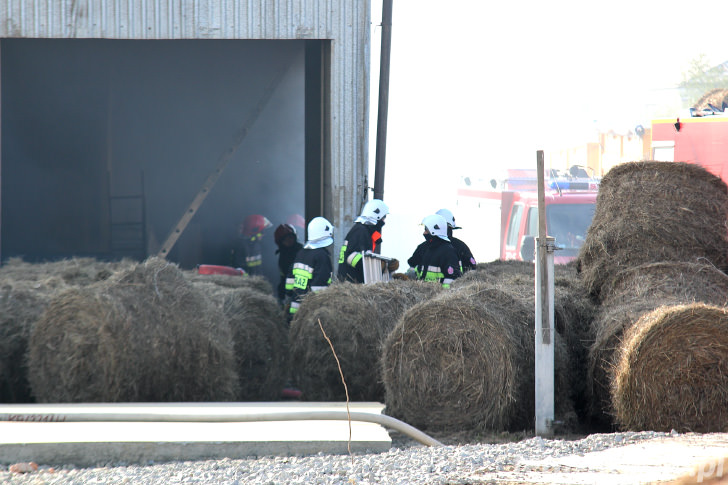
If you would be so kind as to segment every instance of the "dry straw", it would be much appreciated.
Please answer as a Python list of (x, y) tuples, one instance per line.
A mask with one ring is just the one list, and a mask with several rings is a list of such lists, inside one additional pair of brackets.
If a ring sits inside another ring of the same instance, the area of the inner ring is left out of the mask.
[(533, 402), (533, 352), (528, 350), (533, 346), (533, 311), (512, 295), (481, 282), (476, 282), (411, 307), (402, 317), (387, 339), (382, 361), (386, 395), (386, 413), (418, 427), (435, 431), (502, 430), (523, 418), (528, 401)]
[(384, 401), (384, 390), (379, 365), (384, 339), (407, 308), (440, 292), (440, 286), (433, 283), (417, 281), (395, 280), (390, 282), (367, 285), (347, 283), (337, 283), (323, 290), (305, 296), (297, 313), (291, 324), (289, 336), (290, 347), (291, 373), (294, 382), (302, 391), (305, 399), (317, 401), (342, 401), (346, 398), (338, 368), (319, 326), (319, 321), (336, 350), (348, 388), (349, 396), (353, 401)]
[[(587, 379), (588, 350), (594, 340), (593, 321), (597, 314), (598, 308), (589, 296), (579, 280), (574, 264), (554, 265), (554, 316), (556, 329), (566, 348), (566, 352), (559, 364), (564, 366), (557, 375), (563, 392), (558, 400), (560, 420), (567, 420), (567, 427), (572, 429), (576, 427), (574, 420), (568, 416), (571, 410), (582, 420), (586, 420), (591, 412), (590, 388)], [(479, 264), (477, 270), (468, 272), (454, 283), (453, 287), (457, 288), (478, 280), (515, 296), (525, 304), (532, 312), (535, 308), (535, 268), (533, 263), (512, 260), (506, 261), (497, 260), (492, 262)]]
[(618, 424), (622, 429), (691, 432), (728, 432), (728, 309), (699, 303), (687, 305), (664, 306), (644, 315), (627, 333), (619, 356), (613, 388), (614, 407)]
[(700, 111), (704, 109), (710, 109), (709, 104), (711, 104), (719, 109), (722, 108), (723, 103), (728, 103), (728, 89), (717, 88), (708, 92), (704, 95), (695, 103), (694, 108)]
[(29, 346), (29, 379), (33, 393), (39, 402), (123, 402), (218, 401), (235, 399), (237, 385), (230, 328), (212, 303), (186, 281), (178, 267), (158, 258), (151, 258), (145, 262), (117, 272), (106, 280), (81, 288), (71, 289), (54, 297), (32, 330)]
[(89, 258), (72, 258), (54, 262), (40, 263), (28, 263), (19, 258), (11, 258), (0, 267), (0, 366), (4, 369), (0, 376), (0, 402), (9, 403), (25, 403), (33, 401), (28, 381), (27, 364), (28, 341), (33, 326), (54, 296), (70, 288), (81, 287), (109, 278), (114, 271), (131, 262), (105, 263)]
[(195, 271), (188, 270), (183, 272), (186, 278), (193, 283), (201, 282), (212, 283), (220, 287), (231, 288), (250, 288), (267, 295), (273, 295), (273, 288), (269, 281), (264, 276), (258, 275), (246, 275), (242, 276), (226, 275), (202, 275)]
[(604, 295), (605, 300), (595, 321), (595, 340), (589, 352), (589, 381), (591, 385), (591, 407), (590, 418), (594, 426), (608, 427), (613, 424), (612, 398), (610, 393), (619, 349), (622, 344), (624, 333), (644, 315), (663, 305), (675, 305), (699, 302), (720, 306), (725, 305), (728, 300), (728, 276), (711, 265), (685, 262), (661, 262), (641, 265), (623, 271), (615, 276), (613, 284)]
[(239, 378), (239, 393), (236, 400), (245, 401), (270, 401), (280, 399), (282, 389), (288, 376), (288, 327), (283, 311), (273, 296), (262, 292), (258, 288), (242, 286), (238, 287), (221, 286), (214, 280), (194, 280), (193, 285), (210, 298), (220, 310), (224, 319), (231, 327), (234, 344), (236, 368)]
[(705, 261), (722, 270), (728, 269), (728, 240), (726, 232), (726, 216), (728, 212), (728, 188), (722, 180), (698, 165), (678, 162), (673, 163), (646, 161), (625, 163), (614, 167), (602, 179), (597, 199), (594, 217), (577, 260), (583, 284), (591, 294), (600, 299), (616, 274), (625, 269), (647, 263), (673, 261), (694, 262)]

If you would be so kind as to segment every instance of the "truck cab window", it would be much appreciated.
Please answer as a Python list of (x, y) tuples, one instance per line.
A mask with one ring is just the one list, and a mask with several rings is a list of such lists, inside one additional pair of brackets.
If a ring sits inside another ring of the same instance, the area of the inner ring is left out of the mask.
[(537, 237), (538, 235), (538, 207), (533, 207), (529, 209), (527, 216), (526, 228), (525, 235)]
[(507, 246), (514, 247), (517, 245), (520, 225), (523, 211), (523, 205), (515, 204), (513, 207), (509, 224), (507, 239)]

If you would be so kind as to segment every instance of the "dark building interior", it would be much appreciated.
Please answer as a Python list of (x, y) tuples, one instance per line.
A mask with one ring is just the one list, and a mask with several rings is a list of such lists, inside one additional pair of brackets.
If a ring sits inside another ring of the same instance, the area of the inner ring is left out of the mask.
[(291, 214), (300, 214), (308, 220), (321, 210), (319, 192), (322, 169), (323, 43), (314, 41), (197, 40), (7, 39), (0, 41), (1, 96), (1, 259), (17, 257), (34, 262), (82, 255), (110, 261), (129, 256), (140, 260), (158, 253), (212, 175), (213, 184), (166, 255), (185, 269), (200, 264), (232, 265), (230, 255), (241, 222), (249, 214), (263, 214), (274, 224), (264, 239), (264, 275), (277, 279), (272, 231)]

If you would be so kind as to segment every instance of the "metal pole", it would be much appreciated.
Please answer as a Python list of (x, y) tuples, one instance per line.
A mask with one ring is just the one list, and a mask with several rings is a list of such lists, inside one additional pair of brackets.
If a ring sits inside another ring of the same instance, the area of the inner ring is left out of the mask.
[(539, 234), (537, 241), (535, 292), (535, 401), (535, 434), (540, 435), (553, 435), (554, 407), (554, 315), (553, 309), (554, 293), (554, 238), (546, 235), (545, 193), (544, 168), (544, 151), (538, 150), (537, 155)]
[(383, 0), (382, 21), (382, 32), (380, 62), (379, 95), (376, 148), (375, 165), (374, 194), (374, 198), (383, 200), (386, 150), (387, 123), (388, 109), (390, 62), (392, 15), (392, 0)]

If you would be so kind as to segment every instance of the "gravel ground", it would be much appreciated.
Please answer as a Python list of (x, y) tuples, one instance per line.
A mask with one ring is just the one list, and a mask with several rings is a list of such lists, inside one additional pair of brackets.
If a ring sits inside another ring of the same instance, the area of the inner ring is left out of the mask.
[(631, 444), (675, 437), (677, 433), (640, 432), (626, 433), (595, 434), (580, 438), (547, 440), (539, 437), (525, 437), (517, 442), (518, 436), (500, 436), (497, 443), (457, 444), (458, 438), (433, 436), (447, 445), (443, 447), (427, 447), (393, 433), (393, 446), (389, 452), (374, 454), (295, 456), (287, 457), (258, 457), (187, 462), (149, 463), (142, 465), (114, 463), (92, 468), (78, 468), (72, 465), (52, 467), (41, 464), (37, 470), (26, 473), (12, 473), (8, 467), (0, 467), (0, 483), (17, 484), (251, 484), (460, 484), (488, 483), (477, 477), (486, 473), (511, 470), (523, 460), (536, 460), (583, 454)]

